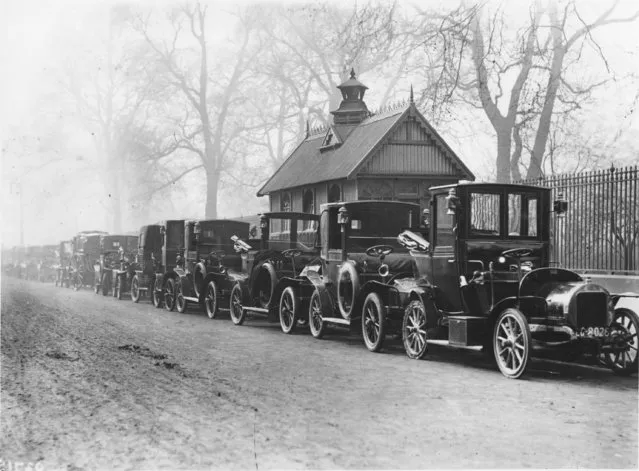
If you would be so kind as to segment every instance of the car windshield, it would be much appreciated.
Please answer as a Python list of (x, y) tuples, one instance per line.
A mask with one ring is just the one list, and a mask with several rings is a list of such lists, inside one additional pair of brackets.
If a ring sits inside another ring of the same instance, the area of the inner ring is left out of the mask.
[(297, 249), (307, 251), (313, 250), (318, 245), (318, 228), (319, 224), (317, 220), (309, 220), (282, 218), (269, 218), (269, 229), (268, 247), (276, 250)]
[(353, 205), (349, 207), (350, 219), (347, 243), (347, 251), (363, 251), (374, 245), (390, 245), (398, 251), (406, 251), (405, 247), (398, 243), (397, 236), (405, 229), (417, 223), (418, 211), (407, 205), (391, 204), (377, 204), (373, 206), (365, 206)]

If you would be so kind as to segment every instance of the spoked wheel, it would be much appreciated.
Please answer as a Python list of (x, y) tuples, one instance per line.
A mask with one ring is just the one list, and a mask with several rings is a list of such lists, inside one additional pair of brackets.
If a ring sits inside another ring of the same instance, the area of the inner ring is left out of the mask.
[(138, 303), (140, 299), (139, 279), (137, 275), (135, 275), (132, 280), (131, 283), (131, 299), (134, 303)]
[(207, 315), (210, 319), (214, 319), (217, 314), (219, 309), (218, 302), (218, 290), (215, 281), (211, 281), (207, 284), (204, 299), (204, 303)]
[(630, 375), (638, 371), (638, 355), (639, 341), (638, 337), (639, 327), (639, 318), (635, 312), (631, 310), (623, 308), (615, 309), (613, 321), (610, 327), (615, 329), (619, 332), (614, 335), (612, 341), (616, 351), (604, 354), (605, 364), (616, 374), (622, 376)]
[(123, 292), (122, 285), (123, 281), (121, 276), (117, 276), (116, 279), (115, 285), (113, 291), (113, 296), (120, 300), (122, 299), (122, 290)]
[(176, 308), (179, 313), (183, 313), (186, 311), (188, 303), (184, 297), (184, 292), (182, 282), (178, 280), (176, 284), (175, 297)]
[(426, 314), (424, 306), (422, 302), (418, 300), (413, 300), (407, 307), (403, 315), (402, 334), (403, 342), (406, 353), (410, 359), (421, 359), (428, 351), (427, 339)]
[(230, 297), (230, 314), (232, 322), (236, 325), (242, 325), (245, 319), (246, 314), (242, 306), (242, 291), (240, 285), (236, 284), (233, 288)]
[(290, 286), (285, 288), (280, 298), (279, 311), (280, 324), (282, 331), (286, 334), (290, 334), (296, 329), (299, 307), (299, 302), (293, 287)]
[(320, 297), (319, 292), (315, 290), (311, 298), (309, 306), (309, 325), (312, 336), (317, 339), (321, 339), (325, 332), (325, 324), (322, 318), (322, 314)]
[(382, 349), (385, 338), (385, 325), (386, 317), (385, 308), (380, 297), (377, 293), (370, 293), (365, 299), (362, 312), (362, 334), (366, 347), (372, 352), (378, 352)]
[(513, 308), (509, 308), (502, 312), (499, 316), (495, 325), (493, 339), (494, 355), (498, 366), (503, 375), (509, 378), (516, 379), (522, 376), (525, 372), (530, 356), (532, 343), (532, 339), (527, 320), (519, 310)]
[(102, 275), (101, 283), (102, 295), (106, 297), (109, 293), (110, 289), (110, 283), (109, 278), (106, 273)]
[(163, 288), (164, 307), (168, 311), (172, 311), (175, 309), (176, 299), (175, 295), (176, 285), (175, 280), (169, 277), (165, 282)]
[(74, 278), (73, 283), (73, 289), (74, 291), (78, 291), (82, 286), (83, 285), (81, 276), (80, 275), (76, 275)]
[(163, 297), (163, 292), (160, 286), (158, 289), (156, 286), (156, 284), (154, 280), (151, 285), (151, 299), (153, 304), (155, 308), (160, 308), (162, 307)]

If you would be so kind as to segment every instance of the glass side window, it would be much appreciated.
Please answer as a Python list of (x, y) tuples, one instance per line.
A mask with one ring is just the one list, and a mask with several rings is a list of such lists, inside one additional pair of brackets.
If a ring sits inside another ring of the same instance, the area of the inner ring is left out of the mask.
[(528, 200), (528, 228), (527, 235), (535, 238), (538, 234), (538, 217), (537, 213), (538, 203), (538, 199), (535, 197), (530, 197)]
[(453, 226), (453, 215), (447, 214), (448, 208), (446, 198), (446, 194), (436, 195), (435, 200), (436, 226), (435, 241), (436, 246), (453, 246), (454, 241)]
[(515, 193), (510, 193), (508, 196), (508, 237), (536, 237), (538, 233), (538, 219), (537, 214), (538, 198), (534, 195)]
[(471, 221), (470, 232), (470, 236), (499, 236), (500, 232), (500, 195), (495, 193), (471, 193), (470, 220)]
[(508, 194), (508, 236), (520, 236), (522, 227), (521, 228), (522, 216), (522, 194), (512, 194)]

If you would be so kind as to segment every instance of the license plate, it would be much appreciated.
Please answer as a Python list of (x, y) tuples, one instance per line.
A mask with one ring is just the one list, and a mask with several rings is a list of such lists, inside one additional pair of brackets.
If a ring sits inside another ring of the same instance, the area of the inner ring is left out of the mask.
[(608, 337), (614, 335), (618, 330), (610, 327), (584, 327), (579, 329), (577, 333), (577, 337), (595, 338), (604, 337)]

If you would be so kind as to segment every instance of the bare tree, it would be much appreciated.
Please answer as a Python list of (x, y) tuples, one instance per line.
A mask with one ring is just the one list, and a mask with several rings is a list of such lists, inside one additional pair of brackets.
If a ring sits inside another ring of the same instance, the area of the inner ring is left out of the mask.
[(152, 160), (158, 161), (175, 156), (176, 151), (184, 150), (197, 157), (197, 164), (188, 165), (160, 187), (166, 187), (195, 171), (203, 170), (206, 182), (205, 214), (208, 219), (217, 217), (218, 195), (221, 175), (233, 165), (230, 150), (244, 127), (241, 117), (236, 112), (244, 100), (242, 93), (242, 82), (249, 64), (257, 53), (251, 42), (251, 20), (242, 21), (237, 48), (216, 63), (211, 57), (216, 53), (207, 37), (207, 8), (198, 2), (171, 10), (168, 15), (171, 33), (170, 40), (153, 36), (151, 20), (158, 18), (150, 13), (136, 15), (132, 26), (141, 34), (154, 56), (154, 60), (163, 67), (165, 83), (179, 95), (180, 99), (173, 109), (178, 111), (178, 118), (173, 121), (174, 129), (170, 139), (164, 143), (161, 150), (148, 156)]
[[(582, 19), (574, 1), (567, 2), (560, 13), (553, 1), (545, 9), (539, 0), (530, 6), (527, 25), (516, 32), (514, 39), (507, 40), (508, 26), (501, 8), (488, 15), (482, 5), (464, 6), (443, 15), (425, 11), (424, 34), (431, 38), (440, 38), (442, 46), (439, 50), (441, 88), (448, 97), (456, 96), (459, 100), (482, 110), (494, 129), (497, 140), (496, 170), (498, 182), (521, 177), (522, 151), (526, 149), (523, 135), (530, 134), (529, 161), (526, 178), (537, 178), (544, 173), (543, 164), (554, 116), (558, 113), (569, 113), (581, 107), (590, 97), (593, 90), (607, 82), (613, 75), (599, 46), (593, 36), (595, 30), (607, 25), (633, 21), (639, 16), (639, 11), (627, 17), (612, 17), (619, 1), (611, 5), (593, 21), (587, 22)], [(583, 83), (573, 74), (585, 46), (591, 46), (599, 55), (606, 69), (607, 78)]]

